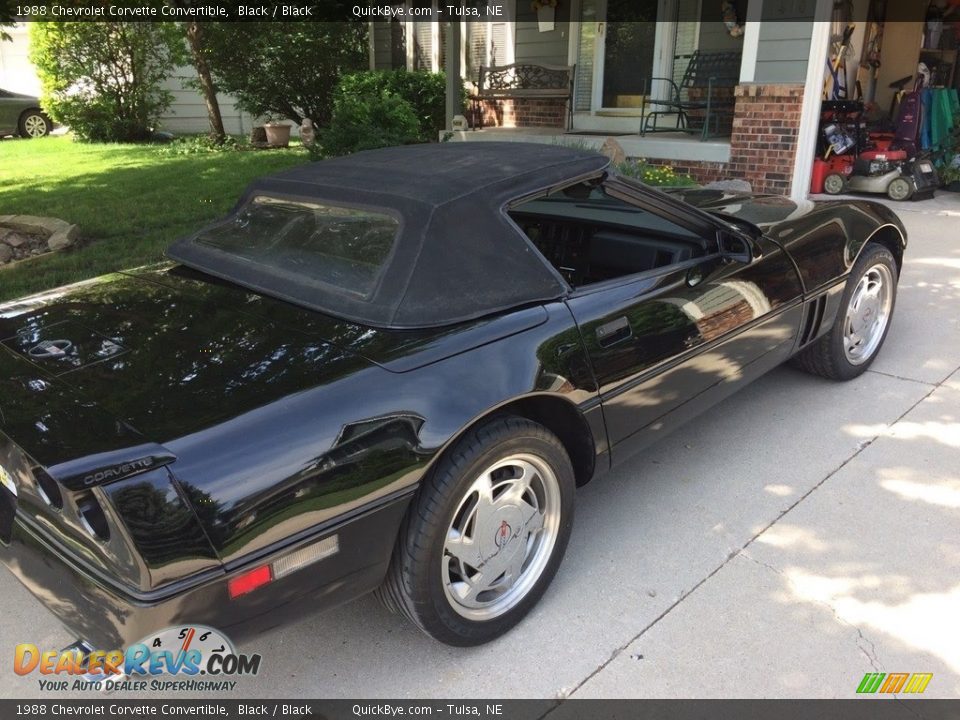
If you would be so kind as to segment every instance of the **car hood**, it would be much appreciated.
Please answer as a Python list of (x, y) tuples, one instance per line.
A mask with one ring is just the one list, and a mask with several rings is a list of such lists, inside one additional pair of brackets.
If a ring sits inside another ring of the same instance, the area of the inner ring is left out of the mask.
[(135, 274), (116, 273), (0, 307), (0, 428), (44, 466), (148, 443), (166, 444), (290, 395), (334, 381), (367, 365), (366, 361), (315, 336), (247, 310), (248, 296), (239, 292), (230, 295), (231, 303), (211, 301), (198, 282), (154, 283), (154, 272)]

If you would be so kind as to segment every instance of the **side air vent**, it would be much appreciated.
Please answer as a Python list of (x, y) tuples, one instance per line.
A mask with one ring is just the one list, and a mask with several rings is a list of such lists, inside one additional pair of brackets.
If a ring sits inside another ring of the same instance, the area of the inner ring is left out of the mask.
[(81, 522), (88, 533), (97, 539), (105, 542), (110, 538), (109, 528), (106, 517), (97, 499), (90, 493), (85, 493), (83, 497), (78, 500), (77, 506)]
[(32, 471), (41, 498), (50, 506), (57, 510), (63, 509), (63, 498), (58, 484), (42, 467), (36, 467)]
[(805, 316), (800, 338), (800, 348), (808, 344), (818, 336), (824, 315), (826, 300), (826, 295), (821, 295), (807, 303), (805, 310)]

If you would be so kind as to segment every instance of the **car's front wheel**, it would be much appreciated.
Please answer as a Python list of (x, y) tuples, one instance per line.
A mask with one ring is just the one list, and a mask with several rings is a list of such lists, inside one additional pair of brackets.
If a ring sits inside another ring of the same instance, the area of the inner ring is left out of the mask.
[(840, 310), (831, 330), (795, 357), (795, 364), (806, 371), (836, 380), (849, 380), (865, 372), (877, 355), (886, 337), (895, 306), (898, 276), (897, 264), (890, 250), (878, 244), (867, 244), (850, 273), (841, 301)]
[(28, 110), (22, 114), (19, 120), (18, 127), (19, 133), (21, 137), (30, 138), (38, 138), (43, 137), (49, 134), (53, 128), (52, 122), (39, 110)]
[(536, 603), (554, 576), (565, 551), (573, 521), (575, 482), (570, 460), (561, 442), (544, 427), (524, 418), (511, 416), (498, 418), (468, 433), (442, 460), (423, 485), (406, 518), (386, 580), (377, 594), (390, 609), (400, 612), (428, 634), (445, 643), (460, 646), (478, 645), (500, 636), (519, 622)]

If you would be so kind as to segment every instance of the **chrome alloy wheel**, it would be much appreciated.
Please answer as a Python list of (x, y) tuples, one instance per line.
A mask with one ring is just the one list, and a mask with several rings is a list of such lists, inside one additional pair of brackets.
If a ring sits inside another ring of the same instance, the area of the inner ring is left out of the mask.
[(844, 321), (843, 332), (844, 351), (847, 359), (852, 365), (859, 365), (869, 360), (877, 350), (884, 336), (892, 311), (894, 282), (890, 269), (884, 264), (879, 263), (870, 267), (861, 277), (850, 298)]
[(561, 498), (558, 480), (550, 466), (538, 457), (527, 454), (517, 454), (498, 461), (480, 474), (466, 492), (455, 513), (445, 538), (441, 572), (444, 592), (451, 607), (461, 616), (474, 621), (491, 620), (504, 614), (517, 605), (535, 585), (548, 564), (559, 534), (561, 515)]
[(32, 114), (27, 116), (24, 120), (23, 128), (27, 136), (31, 138), (38, 138), (43, 137), (47, 134), (48, 130), (46, 122), (42, 116), (36, 114)]

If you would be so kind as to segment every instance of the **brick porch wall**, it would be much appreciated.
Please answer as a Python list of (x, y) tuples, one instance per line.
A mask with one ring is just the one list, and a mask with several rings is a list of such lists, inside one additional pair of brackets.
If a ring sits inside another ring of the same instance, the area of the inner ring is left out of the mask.
[(567, 105), (565, 100), (552, 98), (516, 98), (518, 99), (484, 100), (479, 104), (483, 113), (483, 123), (485, 127), (534, 127), (565, 128)]
[(732, 128), (730, 161), (726, 163), (648, 159), (649, 163), (655, 165), (671, 165), (679, 172), (690, 175), (699, 182), (704, 183), (720, 179), (743, 179), (749, 181), (755, 192), (779, 194), (789, 194), (797, 151), (797, 140), (804, 89), (803, 84), (744, 84), (735, 89), (736, 102)]

